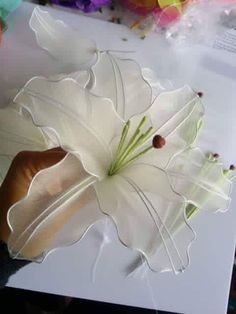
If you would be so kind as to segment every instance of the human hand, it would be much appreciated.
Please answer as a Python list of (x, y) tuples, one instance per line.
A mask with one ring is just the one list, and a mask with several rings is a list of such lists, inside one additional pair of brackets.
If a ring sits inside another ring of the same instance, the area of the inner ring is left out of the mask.
[(60, 161), (65, 157), (66, 153), (59, 147), (48, 150), (40, 152), (34, 151), (28, 151), (20, 152), (14, 159), (2, 184), (0, 188), (0, 240), (7, 242), (10, 234), (10, 230), (6, 219), (9, 208), (15, 203), (21, 199), (26, 195), (31, 182), (33, 178), (39, 171), (52, 166)]

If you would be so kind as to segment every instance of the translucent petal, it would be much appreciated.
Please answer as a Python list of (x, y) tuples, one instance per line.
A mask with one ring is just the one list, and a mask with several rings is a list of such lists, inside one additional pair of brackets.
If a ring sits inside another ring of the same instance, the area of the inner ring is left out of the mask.
[(157, 271), (168, 271), (172, 270), (176, 272), (183, 271), (189, 264), (188, 250), (190, 245), (194, 238), (194, 233), (187, 223), (185, 217), (185, 202), (183, 198), (172, 191), (167, 175), (164, 171), (144, 165), (140, 166), (135, 165), (127, 168), (121, 173), (101, 182), (97, 182), (95, 186), (101, 210), (105, 213), (111, 216), (116, 225), (118, 234), (120, 239), (123, 244), (133, 249), (140, 251), (145, 257), (151, 269)]
[(77, 82), (80, 86), (85, 88), (88, 84), (90, 80), (90, 75), (89, 71), (85, 71), (79, 70), (81, 71), (77, 71), (67, 74), (59, 74), (52, 76), (51, 76), (48, 78), (52, 81), (59, 81), (68, 78), (70, 78)]
[[(102, 217), (102, 214), (97, 209), (93, 207), (89, 209), (85, 206), (94, 199), (94, 194), (88, 188), (97, 180), (85, 172), (81, 164), (77, 158), (71, 154), (68, 154), (60, 163), (41, 171), (36, 175), (31, 183), (27, 196), (11, 207), (8, 214), (8, 222), (12, 231), (8, 243), (8, 247), (12, 257), (40, 261), (44, 258), (48, 251), (55, 248), (67, 245), (79, 240), (89, 226)], [(68, 225), (70, 225), (70, 230), (68, 233)]]
[(35, 33), (39, 46), (48, 51), (50, 54), (66, 64), (75, 65), (79, 68), (86, 68), (90, 66), (92, 62), (96, 61), (97, 50), (94, 42), (85, 38), (80, 35), (78, 31), (70, 28), (63, 22), (59, 20), (55, 20), (48, 12), (42, 10), (38, 7), (36, 7), (33, 12), (30, 21), (30, 26)]
[[(199, 116), (203, 116), (203, 108), (198, 94), (193, 91), (188, 85), (173, 91), (161, 93), (156, 99), (153, 103), (148, 112), (156, 133), (160, 133), (163, 137), (167, 138), (177, 130), (180, 125), (182, 125), (196, 107), (199, 107)], [(198, 118), (196, 122), (198, 122)]]
[(188, 201), (200, 209), (206, 209), (212, 211), (224, 211), (228, 209), (230, 202), (230, 196), (232, 185), (232, 181), (223, 174), (223, 168), (221, 162), (211, 162), (198, 148), (194, 148), (185, 151), (176, 156), (172, 161), (168, 169), (172, 184), (175, 190), (185, 196)]
[(136, 114), (145, 110), (149, 107), (152, 99), (152, 91), (150, 86), (144, 78), (143, 78), (140, 66), (135, 61), (128, 59), (121, 59), (108, 52), (105, 52), (100, 54), (98, 62), (91, 68), (93, 75), (93, 83), (90, 87), (92, 92), (100, 96), (107, 97), (112, 100), (116, 110), (120, 116), (126, 119), (130, 118), (131, 115)]
[(27, 120), (23, 117), (15, 110), (10, 107), (6, 107), (4, 108), (0, 108), (0, 184), (3, 179), (12, 160), (18, 152), (25, 150), (44, 150), (48, 147), (42, 133), (33, 124), (30, 120)]
[(123, 126), (123, 122), (118, 116), (110, 100), (92, 95), (85, 89), (81, 88), (79, 84), (70, 78), (55, 82), (40, 77), (36, 77), (29, 81), (23, 89), (19, 92), (14, 101), (28, 112), (32, 117), (35, 124), (40, 127), (47, 136), (53, 141), (55, 141), (55, 145), (61, 146), (67, 151), (72, 151), (80, 156), (82, 162), (87, 171), (100, 177), (104, 177), (111, 162), (110, 141), (120, 133)]
[[(196, 139), (199, 129), (199, 122), (202, 118), (204, 111), (199, 96), (187, 86), (184, 87), (170, 92), (161, 93), (156, 99), (150, 108), (145, 114), (150, 118), (154, 130), (149, 139), (149, 143), (151, 144), (153, 134), (160, 134), (166, 139), (166, 145), (161, 149), (151, 151), (140, 160), (152, 164), (165, 169), (172, 157), (192, 144)], [(131, 119), (131, 124), (134, 120), (138, 121), (136, 116)]]
[(173, 85), (170, 80), (166, 79), (162, 79), (158, 78), (156, 74), (152, 69), (148, 68), (144, 67), (146, 68), (142, 68), (142, 74), (144, 78), (148, 83), (151, 87), (153, 100), (162, 92), (168, 90), (173, 89)]

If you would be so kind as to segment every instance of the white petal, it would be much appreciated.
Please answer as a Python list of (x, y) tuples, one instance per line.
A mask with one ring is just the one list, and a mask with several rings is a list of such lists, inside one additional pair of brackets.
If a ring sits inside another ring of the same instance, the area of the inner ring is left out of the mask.
[[(149, 145), (154, 134), (160, 134), (165, 138), (166, 144), (162, 149), (154, 150), (145, 155), (142, 159), (145, 162), (150, 163), (162, 168), (166, 167), (173, 156), (174, 155), (185, 149), (194, 142), (198, 133), (199, 122), (202, 118), (204, 111), (199, 96), (187, 86), (170, 92), (164, 92), (158, 96), (150, 108), (144, 115), (148, 116), (154, 129), (152, 134), (149, 139)], [(140, 116), (135, 116), (131, 119), (131, 123), (137, 123), (136, 121), (140, 120)]]
[(87, 68), (91, 65), (92, 62), (95, 62), (97, 53), (96, 46), (94, 42), (83, 37), (79, 33), (79, 32), (70, 28), (63, 22), (59, 20), (56, 20), (46, 11), (41, 10), (39, 7), (36, 7), (33, 12), (30, 21), (30, 26), (35, 33), (39, 46), (48, 51), (50, 54), (66, 64), (75, 65), (80, 68), (82, 67)]
[(200, 209), (206, 209), (212, 211), (224, 211), (228, 209), (230, 202), (230, 196), (232, 185), (232, 181), (223, 174), (223, 168), (221, 163), (210, 161), (198, 148), (194, 148), (185, 151), (174, 158), (167, 170), (171, 178), (172, 183), (175, 190), (185, 196), (189, 203), (193, 204)]
[(173, 89), (173, 85), (170, 80), (165, 80), (158, 78), (156, 74), (152, 69), (148, 68), (142, 68), (142, 74), (144, 78), (152, 88), (153, 100), (163, 91)]
[(89, 71), (84, 71), (80, 70), (82, 71), (78, 71), (67, 74), (59, 74), (52, 76), (49, 77), (50, 81), (60, 81), (67, 78), (70, 78), (77, 82), (80, 86), (85, 88), (88, 84), (90, 80), (90, 75)]
[(32, 122), (26, 119), (20, 115), (17, 111), (10, 107), (0, 108), (0, 184), (3, 179), (12, 160), (18, 152), (25, 150), (44, 150), (48, 147), (42, 133), (34, 126)]
[[(199, 96), (188, 86), (183, 86), (185, 87), (169, 92), (164, 92), (157, 97), (148, 111), (149, 116), (152, 122), (153, 127), (155, 128), (155, 132), (160, 134), (168, 140), (171, 134), (177, 131), (178, 129), (192, 113), (197, 106), (198, 110), (198, 116), (195, 122), (195, 130), (199, 120), (202, 116), (204, 112)], [(189, 141), (193, 140), (191, 132), (187, 137)]]
[(116, 110), (121, 117), (127, 119), (135, 113), (143, 112), (145, 110), (149, 107), (152, 99), (152, 92), (151, 88), (145, 79), (143, 78), (140, 66), (135, 61), (128, 59), (121, 59), (108, 52), (105, 52), (100, 54), (98, 62), (91, 69), (94, 77), (93, 84), (91, 87), (91, 91), (97, 95), (110, 98), (114, 104)]
[[(95, 208), (89, 210), (86, 206), (93, 199), (94, 195), (88, 188), (96, 179), (88, 175), (84, 170), (77, 158), (69, 153), (61, 162), (51, 167), (41, 171), (36, 175), (31, 183), (27, 196), (11, 207), (8, 214), (8, 222), (12, 231), (8, 243), (8, 247), (12, 257), (41, 261), (50, 250), (63, 246), (71, 244), (80, 239), (89, 226), (102, 217), (101, 213)], [(70, 232), (68, 232), (68, 226), (70, 226)]]
[(112, 159), (110, 148), (110, 143), (113, 137), (115, 137), (122, 131), (123, 123), (118, 116), (110, 100), (95, 96), (90, 93), (73, 80), (68, 78), (57, 82), (37, 77), (29, 81), (23, 89), (19, 92), (14, 101), (19, 105), (30, 113), (35, 124), (40, 127), (47, 136), (57, 145), (61, 146), (67, 151), (72, 151), (80, 156), (82, 162), (87, 171), (100, 177), (105, 175)]
[(170, 186), (169, 181), (164, 171), (144, 165), (140, 166), (135, 165), (128, 168), (118, 175), (111, 177), (101, 182), (97, 182), (95, 186), (101, 210), (105, 213), (111, 216), (116, 225), (119, 237), (122, 243), (131, 248), (140, 251), (146, 258), (151, 269), (157, 271), (168, 271), (172, 270), (176, 272), (183, 271), (189, 264), (188, 250), (190, 245), (194, 238), (194, 233), (187, 223), (185, 217), (185, 202), (183, 198), (173, 192)]

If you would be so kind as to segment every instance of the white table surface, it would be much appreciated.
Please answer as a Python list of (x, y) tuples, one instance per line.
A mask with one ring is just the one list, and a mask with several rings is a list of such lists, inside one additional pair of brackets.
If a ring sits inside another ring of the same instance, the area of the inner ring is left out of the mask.
[[(133, 262), (137, 255), (119, 243), (113, 225), (108, 223), (108, 230), (110, 241), (104, 248), (96, 268), (95, 281), (92, 281), (92, 269), (97, 254), (104, 223), (96, 224), (80, 242), (68, 248), (61, 249), (49, 255), (43, 264), (31, 264), (21, 270), (10, 279), (8, 286), (115, 303), (192, 314), (221, 314), (226, 312), (234, 253), (236, 229), (236, 189), (234, 189), (233, 198), (230, 210), (225, 214), (211, 214), (203, 212), (196, 217), (192, 224), (198, 236), (191, 249), (191, 265), (184, 273), (177, 276), (172, 273), (155, 274), (149, 271), (145, 276), (127, 277), (127, 266)], [(204, 101), (206, 108), (205, 127), (200, 140), (201, 147), (222, 154), (227, 165), (236, 161), (235, 137), (236, 131), (236, 56), (228, 52), (215, 50), (208, 47), (190, 47), (173, 52), (163, 40), (154, 34), (149, 36), (146, 40), (141, 40), (125, 27), (60, 11), (49, 9), (54, 16), (61, 19), (96, 41), (101, 49), (136, 50), (135, 54), (129, 56), (136, 59), (144, 66), (151, 66), (163, 78), (171, 78), (176, 86), (186, 82), (195, 89), (204, 93)], [(9, 17), (9, 29), (0, 48), (0, 105), (5, 104), (9, 89), (21, 87), (31, 77), (37, 75), (51, 75), (63, 71), (62, 67), (37, 46), (34, 35), (27, 25), (34, 5), (24, 3), (21, 8)], [(129, 40), (125, 42), (121, 41), (124, 37)]]

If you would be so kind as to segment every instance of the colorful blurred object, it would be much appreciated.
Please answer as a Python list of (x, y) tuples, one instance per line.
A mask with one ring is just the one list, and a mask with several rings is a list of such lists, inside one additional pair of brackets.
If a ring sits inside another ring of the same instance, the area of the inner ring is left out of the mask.
[(51, 3), (67, 7), (79, 9), (84, 12), (87, 13), (96, 11), (101, 8), (101, 7), (110, 3), (110, 0), (51, 0)]
[(1, 23), (0, 24), (0, 42), (1, 44), (3, 30)]
[(8, 12), (8, 14), (13, 11), (20, 5), (21, 1), (22, 0), (0, 0), (0, 8), (6, 10), (4, 11)]
[(159, 3), (155, 0), (121, 0), (120, 2), (124, 7), (138, 15), (142, 16), (146, 16), (151, 13), (157, 8), (157, 3)]
[[(68, 8), (75, 9), (88, 13), (93, 12), (91, 16), (119, 24), (123, 24), (131, 28), (143, 40), (150, 32), (157, 31), (165, 31), (168, 40), (174, 38), (176, 42), (181, 40), (185, 41), (186, 37), (196, 38), (196, 42), (206, 38), (213, 37), (221, 27), (221, 14), (225, 15), (226, 20), (225, 24), (234, 19), (231, 10), (235, 5), (236, 0), (47, 0), (39, 0), (44, 3), (63, 6)], [(209, 26), (207, 27), (202, 27), (202, 24)]]
[(184, 8), (190, 1), (186, 0), (185, 1), (181, 0), (121, 0), (122, 5), (129, 10), (134, 13), (141, 16), (145, 17), (148, 15), (152, 14), (155, 22), (157, 25), (162, 27), (165, 26), (179, 18), (182, 13)]
[(6, 20), (7, 16), (19, 6), (21, 2), (21, 0), (0, 0), (0, 43), (2, 38), (2, 33), (7, 29), (7, 25)]

